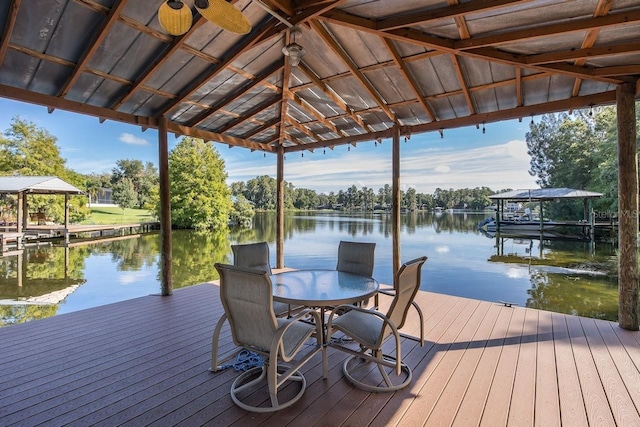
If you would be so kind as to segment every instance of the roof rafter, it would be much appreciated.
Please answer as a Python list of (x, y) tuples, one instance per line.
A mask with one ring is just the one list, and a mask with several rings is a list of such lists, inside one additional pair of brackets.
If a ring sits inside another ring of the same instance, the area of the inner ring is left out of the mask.
[(0, 66), (3, 63), (9, 44), (11, 34), (15, 25), (17, 15), (21, 0), (12, 0), (6, 19), (4, 27), (4, 31), (2, 34), (0, 46)]
[[(0, 96), (7, 98), (44, 106), (45, 107), (54, 108), (97, 117), (102, 121), (106, 119), (138, 126), (145, 128), (158, 128), (158, 122), (156, 118), (152, 118), (120, 112), (104, 108), (69, 100), (59, 97), (36, 93), (26, 90), (0, 84)], [(245, 139), (228, 136), (221, 133), (216, 133), (178, 125), (169, 121), (168, 128), (171, 132), (179, 133), (183, 135), (194, 136), (209, 140), (213, 140), (227, 144), (249, 148), (264, 149), (260, 144)]]
[(526, 2), (531, 0), (493, 0), (471, 1), (460, 4), (456, 1), (447, 0), (451, 6), (442, 8), (427, 10), (420, 12), (415, 12), (399, 17), (384, 19), (376, 22), (375, 28), (378, 30), (386, 31), (416, 25), (431, 21), (450, 18), (461, 18), (468, 14), (486, 12), (492, 10)]
[(315, 117), (317, 121), (336, 134), (341, 135), (343, 134), (331, 121), (326, 118), (312, 106), (302, 98), (298, 95), (289, 91), (287, 96), (289, 100), (293, 102)]
[[(380, 31), (376, 29), (376, 21), (364, 18), (353, 19), (354, 17), (343, 12), (334, 11), (334, 12), (321, 15), (318, 19), (388, 38), (407, 43), (419, 45), (429, 49), (433, 49), (461, 56), (467, 56), (485, 60), (497, 62), (513, 66), (522, 66), (543, 71), (552, 70), (557, 73), (615, 84), (620, 83), (625, 80), (613, 79), (594, 75), (588, 69), (571, 65), (561, 68), (550, 66), (530, 65), (526, 63), (526, 55), (521, 55), (505, 52), (492, 47), (483, 47), (477, 48), (473, 43), (478, 38), (472, 38), (465, 40), (449, 40), (431, 36), (416, 30), (405, 28), (386, 31)], [(640, 11), (636, 12), (630, 12), (621, 18), (617, 17), (614, 23), (606, 22), (611, 25), (626, 23), (629, 19), (640, 20)], [(557, 25), (549, 25), (557, 32), (567, 32), (568, 25), (561, 26)], [(592, 27), (597, 25), (591, 22), (597, 18), (592, 18), (582, 22), (584, 27)], [(597, 19), (610, 18), (613, 14), (606, 17)], [(342, 20), (346, 15), (348, 20)], [(518, 37), (525, 37), (523, 33)], [(509, 41), (508, 37), (505, 41)]]
[(395, 64), (399, 69), (409, 84), (409, 85), (420, 104), (432, 121), (436, 120), (435, 114), (424, 98), (419, 89), (416, 81), (394, 45), (392, 41), (384, 38), (381, 39), (392, 56)]
[(362, 72), (359, 69), (353, 60), (335, 40), (331, 34), (318, 22), (314, 20), (311, 22), (311, 26), (322, 39), (330, 48), (344, 63), (353, 75), (363, 86), (369, 94), (373, 98), (390, 120), (394, 122), (396, 121), (395, 114), (386, 106), (386, 102), (380, 96), (375, 88)]
[(237, 44), (228, 52), (219, 64), (211, 66), (183, 90), (176, 99), (168, 103), (160, 110), (160, 115), (165, 115), (183, 101), (193, 94), (210, 80), (224, 70), (226, 66), (230, 64), (250, 48), (261, 42), (267, 41), (263, 37), (265, 34), (276, 26), (277, 22), (269, 17), (253, 29), (249, 36), (243, 38), (241, 42)]
[[(599, 29), (590, 29), (585, 35), (582, 43), (581, 48), (586, 49), (594, 46), (600, 31)], [(594, 13), (594, 17), (607, 15), (609, 13), (613, 0), (599, 0)], [(574, 82), (572, 93), (573, 97), (579, 94), (582, 82), (582, 79), (576, 78)], [(575, 60), (574, 65), (583, 67), (586, 62), (585, 57)]]
[(127, 0), (116, 0), (109, 12), (99, 31), (97, 32), (95, 37), (89, 42), (88, 49), (84, 51), (79, 60), (76, 64), (75, 68), (67, 80), (62, 86), (57, 95), (64, 98), (77, 80), (80, 77), (86, 66), (109, 33), (111, 29), (115, 24), (120, 16), (120, 12), (126, 7)]
[(316, 73), (303, 63), (300, 63), (298, 69), (304, 73), (312, 82), (316, 86), (328, 97), (342, 109), (353, 120), (364, 130), (369, 130), (369, 126), (363, 121), (345, 101), (317, 76)]
[(207, 21), (200, 15), (198, 15), (192, 25), (188, 32), (181, 36), (175, 37), (163, 54), (154, 61), (148, 67), (132, 85), (124, 95), (112, 105), (112, 108), (116, 109), (123, 105), (137, 91), (143, 87), (143, 86), (149, 79), (169, 58), (173, 54), (185, 46), (184, 44), (188, 37), (196, 31), (200, 27)]
[(241, 117), (237, 119), (232, 121), (220, 129), (221, 134), (242, 123), (248, 120), (261, 112), (266, 109), (271, 107), (277, 103), (282, 101), (280, 94), (277, 94), (270, 99), (262, 103), (257, 105), (250, 109), (244, 112)]
[(207, 108), (191, 120), (188, 124), (188, 126), (195, 126), (208, 118), (214, 114), (219, 110), (224, 108), (231, 103), (262, 83), (272, 75), (283, 68), (283, 63), (280, 61), (276, 61), (264, 70), (252, 80), (250, 80), (243, 85), (239, 86), (219, 102), (216, 104)]
[(317, 141), (322, 141), (323, 139), (318, 135), (313, 132), (304, 125), (300, 123), (291, 117), (287, 117), (286, 122), (301, 132), (314, 139)]

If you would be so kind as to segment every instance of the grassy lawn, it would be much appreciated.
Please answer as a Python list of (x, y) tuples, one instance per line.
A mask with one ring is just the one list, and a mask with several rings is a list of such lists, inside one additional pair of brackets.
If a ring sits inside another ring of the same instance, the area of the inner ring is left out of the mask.
[(141, 209), (127, 209), (123, 210), (117, 207), (101, 207), (97, 208), (91, 208), (91, 216), (80, 224), (108, 224), (139, 223), (143, 222), (158, 221), (153, 216), (149, 210)]

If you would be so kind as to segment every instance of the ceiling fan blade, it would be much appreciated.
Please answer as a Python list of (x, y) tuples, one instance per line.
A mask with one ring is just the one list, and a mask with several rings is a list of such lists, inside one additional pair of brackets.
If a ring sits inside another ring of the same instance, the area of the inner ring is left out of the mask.
[(196, 0), (195, 5), (200, 14), (209, 21), (223, 29), (238, 34), (248, 34), (251, 30), (251, 24), (247, 18), (233, 5), (224, 0)]

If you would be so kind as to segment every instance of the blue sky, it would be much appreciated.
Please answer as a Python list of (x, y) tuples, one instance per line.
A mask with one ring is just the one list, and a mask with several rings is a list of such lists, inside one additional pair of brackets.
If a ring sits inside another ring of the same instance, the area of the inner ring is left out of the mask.
[[(486, 133), (474, 127), (445, 130), (443, 139), (437, 131), (413, 136), (406, 142), (401, 142), (401, 186), (404, 191), (411, 186), (421, 193), (432, 193), (436, 188), (449, 189), (473, 188), (485, 186), (494, 190), (536, 188), (535, 179), (528, 174), (529, 162), (525, 140), (530, 120), (525, 119), (486, 124)], [(45, 107), (0, 98), (0, 130), (5, 133), (14, 117), (33, 122), (56, 137), (61, 156), (67, 161), (67, 167), (83, 174), (111, 172), (119, 159), (137, 159), (158, 165), (157, 130), (142, 131), (140, 127), (106, 120), (103, 124), (96, 118), (58, 110), (50, 114)], [(359, 188), (365, 186), (376, 190), (391, 182), (391, 140), (385, 140), (376, 147), (372, 141), (360, 143), (349, 151), (346, 145), (324, 150), (286, 155), (284, 178), (298, 188), (307, 188), (322, 192), (345, 190), (354, 183)], [(276, 156), (220, 144), (215, 145), (225, 162), (229, 182), (246, 181), (261, 175), (276, 176)], [(177, 139), (170, 133), (169, 150), (175, 146)]]

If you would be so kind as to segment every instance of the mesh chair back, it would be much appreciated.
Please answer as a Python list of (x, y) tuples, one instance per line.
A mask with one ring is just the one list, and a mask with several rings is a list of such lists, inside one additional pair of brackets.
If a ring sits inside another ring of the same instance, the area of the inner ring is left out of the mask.
[[(395, 288), (395, 296), (386, 315), (394, 324), (398, 329), (402, 328), (406, 319), (408, 311), (419, 289), (421, 281), (421, 268), (428, 258), (423, 256), (407, 262), (403, 264), (396, 275)], [(383, 331), (382, 337), (386, 336), (389, 331)]]
[(250, 268), (266, 272), (269, 276), (272, 274), (269, 255), (269, 245), (265, 242), (248, 244), (236, 245), (231, 245), (234, 256), (234, 265), (242, 267)]
[(352, 273), (368, 277), (373, 277), (375, 243), (366, 243), (341, 241), (338, 250), (338, 259), (337, 270), (339, 271)]
[(231, 329), (234, 342), (239, 346), (247, 346), (269, 352), (272, 340), (277, 328), (277, 322), (273, 309), (272, 284), (267, 274), (251, 269), (216, 263), (215, 266), (220, 276), (220, 295)]

